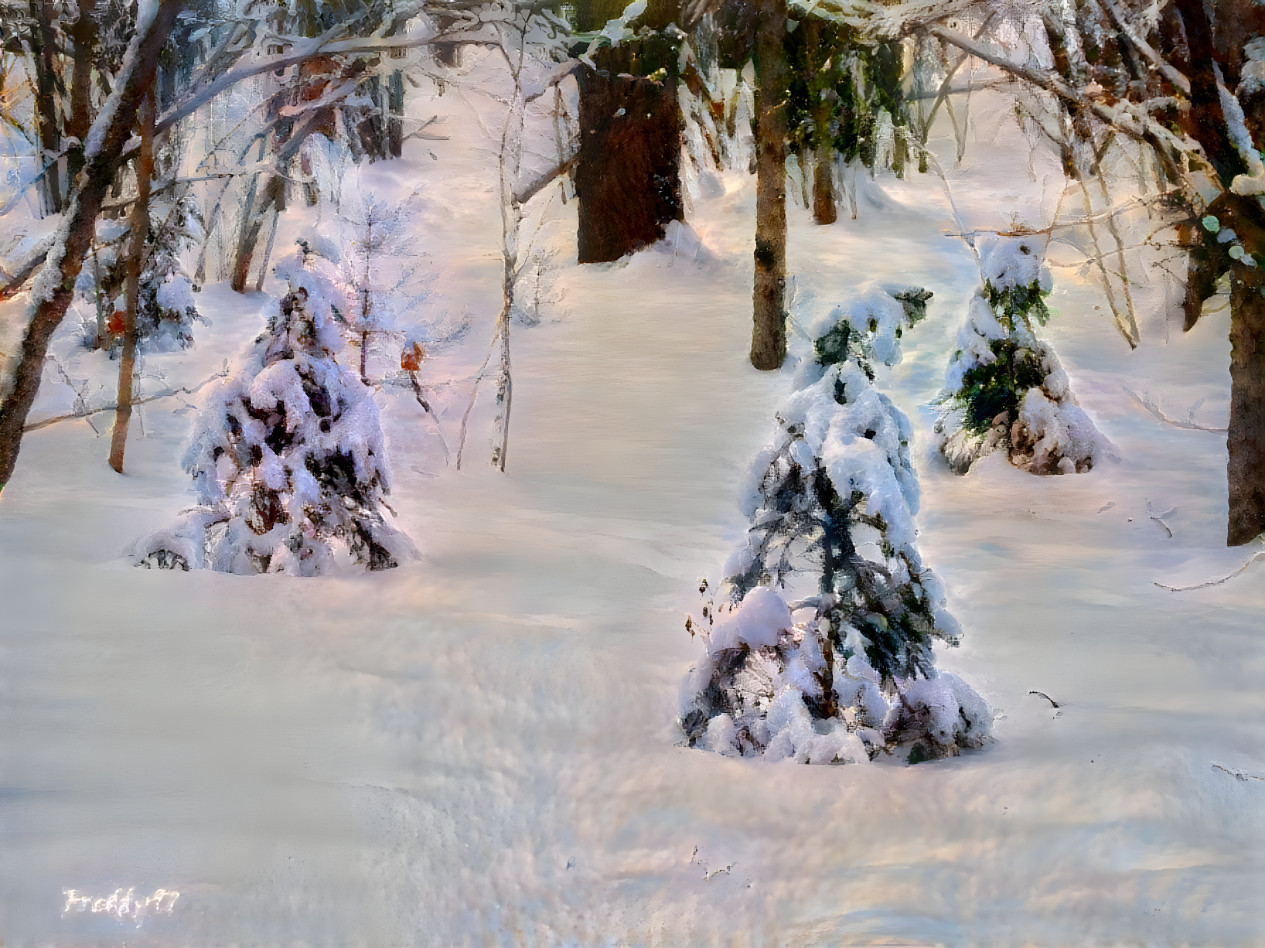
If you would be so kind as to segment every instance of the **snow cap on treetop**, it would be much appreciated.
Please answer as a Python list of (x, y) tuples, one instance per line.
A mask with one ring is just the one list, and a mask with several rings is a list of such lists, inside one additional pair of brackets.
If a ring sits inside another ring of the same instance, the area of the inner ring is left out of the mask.
[(999, 291), (1037, 283), (1042, 293), (1048, 293), (1052, 288), (1052, 278), (1044, 263), (1044, 238), (1040, 236), (1009, 237), (998, 235), (988, 235), (980, 238), (976, 244), (980, 259), (980, 268), (984, 281)]

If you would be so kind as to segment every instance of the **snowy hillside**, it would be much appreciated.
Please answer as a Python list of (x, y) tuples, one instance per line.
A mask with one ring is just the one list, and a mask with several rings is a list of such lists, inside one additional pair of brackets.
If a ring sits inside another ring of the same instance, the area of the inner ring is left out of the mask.
[[(996, 452), (956, 477), (935, 451), (936, 400), (979, 274), (960, 228), (1045, 227), (1063, 180), (1055, 158), (1031, 155), (1002, 93), (977, 97), (965, 164), (945, 170), (959, 220), (934, 174), (858, 180), (859, 217), (818, 228), (804, 207), (790, 207), (790, 272), (816, 299), (844, 298), (874, 280), (929, 288), (928, 318), (903, 336), (904, 360), (875, 383), (913, 422), (920, 556), (943, 579), (963, 644), (936, 650), (936, 665), (970, 683), (992, 707), (994, 742), (946, 760), (815, 767), (732, 758), (688, 748), (676, 720), (681, 683), (704, 649), (683, 627), (747, 528), (738, 493), (750, 461), (772, 436), (794, 369), (762, 374), (749, 367), (754, 179), (736, 172), (704, 180), (692, 195), (688, 227), (619, 264), (574, 266), (574, 204), (547, 190), (538, 246), (555, 254), (538, 325), (513, 325), (514, 402), (505, 475), (488, 465), (493, 409), (486, 397), (470, 416), (463, 468), (447, 462), (501, 298), (496, 154), (501, 106), (470, 83), (425, 100), (448, 139), (408, 142), (404, 159), (362, 168), (360, 186), (402, 200), (419, 189), (412, 239), (425, 257), (426, 297), (400, 320), (436, 338), (418, 373), (436, 417), (425, 414), (401, 374), (375, 394), (394, 480), (389, 501), (421, 556), (388, 571), (317, 578), (134, 569), (126, 549), (197, 501), (179, 459), (202, 393), (159, 399), (139, 408), (125, 477), (106, 467), (108, 414), (31, 431), (0, 508), (0, 937), (5, 945), (687, 945), (1265, 945), (1265, 718), (1262, 562), (1219, 586), (1172, 592), (1229, 575), (1265, 547), (1226, 548), (1225, 434), (1167, 424), (1141, 401), (1212, 428), (1225, 426), (1229, 348), (1223, 311), (1183, 335), (1156, 280), (1136, 286), (1143, 342), (1130, 353), (1074, 247), (1050, 245), (1052, 319), (1041, 333), (1057, 350), (1078, 402), (1120, 456), (1079, 475), (1033, 477)], [(274, 279), (261, 295), (204, 287), (194, 349), (144, 356), (141, 394), (199, 384), (248, 347), (284, 286)], [(53, 344), (60, 366), (98, 403), (108, 398), (117, 364), (78, 345), (69, 318)], [(135, 921), (67, 907), (66, 890), (102, 898), (119, 889), (179, 891), (175, 904)], [(31, 421), (70, 412), (76, 394), (50, 365)], [(283, 218), (276, 248), (332, 223), (322, 208), (295, 208)]]

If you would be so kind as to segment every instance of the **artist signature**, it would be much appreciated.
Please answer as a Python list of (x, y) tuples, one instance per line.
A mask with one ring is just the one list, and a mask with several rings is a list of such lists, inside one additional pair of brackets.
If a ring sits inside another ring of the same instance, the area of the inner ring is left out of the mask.
[(62, 893), (66, 900), (63, 910), (63, 917), (73, 914), (87, 913), (108, 915), (120, 921), (134, 921), (138, 928), (147, 916), (159, 914), (171, 915), (180, 893), (175, 890), (160, 888), (148, 897), (136, 897), (134, 888), (119, 889), (107, 896), (93, 897), (73, 889), (63, 889)]

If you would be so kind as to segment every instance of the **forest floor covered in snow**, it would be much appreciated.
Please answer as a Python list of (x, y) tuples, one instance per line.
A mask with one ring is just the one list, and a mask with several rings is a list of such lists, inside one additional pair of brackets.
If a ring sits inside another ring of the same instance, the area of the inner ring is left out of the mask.
[[(944, 580), (965, 640), (936, 656), (992, 704), (996, 741), (960, 757), (910, 766), (894, 758), (844, 767), (772, 764), (686, 749), (675, 721), (681, 681), (703, 650), (683, 626), (746, 527), (737, 505), (740, 480), (769, 434), (791, 371), (759, 374), (748, 365), (754, 178), (728, 172), (694, 190), (688, 228), (616, 265), (574, 266), (574, 207), (552, 190), (540, 246), (558, 250), (540, 324), (513, 327), (514, 398), (507, 473), (489, 466), (490, 397), (472, 414), (464, 464), (456, 471), (406, 386), (378, 393), (395, 479), (391, 500), (422, 558), (385, 573), (317, 579), (135, 570), (124, 551), (193, 501), (179, 458), (197, 396), (147, 403), (121, 478), (106, 466), (107, 441), (80, 419), (31, 432), (0, 507), (0, 933), (3, 944), (308, 944), (1265, 945), (1265, 647), (1261, 642), (1264, 564), (1208, 589), (1167, 591), (1227, 576), (1263, 547), (1225, 549), (1225, 435), (1167, 425), (1129, 393), (1158, 400), (1169, 414), (1223, 427), (1228, 399), (1227, 314), (1215, 306), (1190, 334), (1164, 313), (1159, 281), (1138, 281), (1143, 343), (1132, 353), (1112, 326), (1093, 279), (1057, 266), (1048, 328), (1076, 395), (1121, 457), (1086, 474), (1041, 478), (1012, 469), (998, 453), (957, 478), (933, 454), (934, 400), (978, 271), (958, 227), (1045, 226), (1063, 181), (1055, 161), (1030, 156), (1004, 99), (981, 97), (965, 163), (946, 172), (962, 221), (955, 221), (935, 175), (858, 183), (859, 218), (823, 228), (792, 206), (789, 261), (800, 289), (840, 299), (870, 279), (924, 285), (934, 292), (926, 321), (904, 335), (905, 360), (877, 383), (914, 421), (921, 556)], [(470, 319), (469, 332), (435, 348), (421, 370), (451, 448), (500, 299), (495, 106), (457, 85), (425, 106), (446, 115), (444, 141), (410, 142), (405, 159), (364, 169), (361, 184), (386, 197), (421, 190), (414, 230), (432, 279), (426, 321)], [(194, 350), (144, 359), (145, 391), (199, 383), (259, 333), (266, 297), (204, 288)], [(92, 912), (63, 914), (66, 889), (103, 897), (120, 888), (179, 890), (173, 910), (135, 923)], [(55, 348), (70, 374), (110, 392), (118, 364), (76, 347), (67, 327)], [(75, 395), (50, 368), (32, 421), (68, 411)], [(277, 253), (311, 226), (316, 210), (284, 220)], [(1050, 260), (1081, 258), (1054, 245)]]

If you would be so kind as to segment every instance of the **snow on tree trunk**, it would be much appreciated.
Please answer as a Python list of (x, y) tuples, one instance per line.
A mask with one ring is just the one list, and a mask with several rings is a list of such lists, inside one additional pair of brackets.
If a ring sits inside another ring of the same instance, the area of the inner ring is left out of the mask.
[(309, 576), (330, 572), (343, 557), (371, 570), (392, 568), (416, 553), (406, 536), (385, 522), (381, 509), (391, 481), (373, 391), (334, 358), (341, 338), (332, 313), (338, 292), (329, 281), (303, 267), (302, 251), (293, 262), (278, 268), (291, 290), (271, 308), (268, 330), (257, 339), (234, 373), (209, 392), (186, 449), (184, 463), (195, 482), (199, 503), (170, 528), (141, 539), (133, 549), (141, 565), (163, 568), (206, 568), (235, 573), (281, 572)]
[(727, 754), (820, 763), (863, 761), (885, 749), (908, 751), (912, 761), (956, 754), (959, 748), (980, 746), (990, 734), (991, 715), (983, 699), (956, 677), (935, 672), (932, 644), (937, 640), (956, 645), (961, 630), (945, 609), (942, 584), (922, 563), (915, 546), (918, 487), (910, 460), (911, 427), (906, 417), (873, 386), (873, 362), (891, 364), (899, 359), (898, 333), (922, 316), (929, 293), (921, 290), (875, 291), (837, 308), (800, 307), (800, 317), (814, 343), (797, 368), (794, 392), (778, 413), (777, 437), (754, 461), (743, 509), (752, 522), (745, 542), (726, 563), (719, 607), (704, 608), (704, 623), (687, 625), (704, 636), (707, 652), (684, 684), (680, 722), (690, 744)]
[(1035, 474), (1083, 473), (1112, 454), (1112, 448), (1072, 396), (1068, 379), (1051, 345), (1036, 338), (1033, 323), (1044, 324), (1050, 315), (1043, 298), (1051, 291), (1051, 279), (1035, 240), (997, 237), (980, 239), (978, 249), (983, 283), (970, 302), (967, 320), (958, 332), (957, 349), (950, 361), (941, 402), (944, 410), (936, 425), (940, 450), (953, 472), (964, 474), (974, 462), (1004, 444), (1013, 465)]

